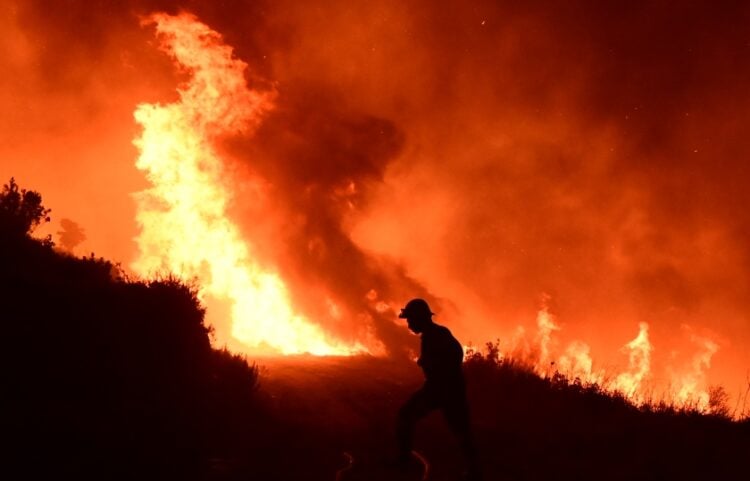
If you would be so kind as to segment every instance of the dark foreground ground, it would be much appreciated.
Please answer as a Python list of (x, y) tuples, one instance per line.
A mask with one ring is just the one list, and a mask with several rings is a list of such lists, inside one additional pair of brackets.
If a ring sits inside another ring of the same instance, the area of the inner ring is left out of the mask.
[[(636, 410), (621, 400), (602, 395), (596, 391), (540, 379), (519, 366), (493, 362), (485, 358), (475, 358), (467, 367), (476, 436), (481, 450), (486, 480), (553, 480), (747, 480), (750, 457), (750, 426), (715, 417), (670, 411), (648, 412)], [(366, 358), (288, 358), (262, 360), (261, 388), (275, 413), (284, 417), (290, 428), (288, 448), (289, 459), (279, 471), (260, 468), (256, 475), (271, 479), (334, 479), (335, 470), (346, 463), (341, 453), (346, 450), (357, 457), (387, 455), (392, 448), (394, 416), (400, 404), (421, 381), (418, 369), (410, 364)], [(434, 481), (460, 479), (461, 461), (455, 442), (438, 413), (424, 420), (417, 433), (416, 446), (430, 462)]]

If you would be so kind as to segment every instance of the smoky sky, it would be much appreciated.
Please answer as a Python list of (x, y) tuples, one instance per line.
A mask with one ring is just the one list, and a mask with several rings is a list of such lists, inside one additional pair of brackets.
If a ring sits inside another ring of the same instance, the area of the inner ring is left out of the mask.
[[(717, 337), (727, 362), (738, 373), (747, 365), (750, 216), (747, 212), (748, 98), (745, 92), (750, 76), (749, 8), (745, 2), (425, 2), (106, 2), (18, 2), (13, 19), (36, 60), (15, 68), (35, 82), (14, 97), (14, 107), (70, 97), (91, 108), (84, 113), (96, 122), (111, 106), (91, 86), (134, 93), (117, 104), (125, 115), (136, 101), (169, 101), (179, 76), (153, 46), (151, 32), (139, 25), (138, 16), (153, 11), (190, 11), (220, 33), (250, 67), (251, 79), (277, 89), (276, 107), (252, 138), (231, 139), (223, 147), (236, 164), (237, 180), (262, 177), (273, 221), (263, 220), (253, 194), (238, 194), (235, 214), (244, 230), (292, 283), (295, 301), (324, 320), (319, 295), (331, 296), (352, 316), (374, 317), (378, 336), (396, 346), (405, 341), (386, 313), (380, 315), (366, 294), (372, 289), (387, 302), (402, 302), (415, 293), (435, 300), (458, 333), (479, 343), (532, 320), (542, 295), (548, 295), (565, 331), (592, 344), (594, 352), (613, 351), (635, 335), (638, 321), (650, 322), (656, 343), (678, 337), (683, 324)], [(347, 336), (359, 335), (356, 323), (339, 326), (320, 321)], [(33, 129), (40, 116), (31, 116), (16, 137)], [(82, 224), (94, 241), (96, 226)]]

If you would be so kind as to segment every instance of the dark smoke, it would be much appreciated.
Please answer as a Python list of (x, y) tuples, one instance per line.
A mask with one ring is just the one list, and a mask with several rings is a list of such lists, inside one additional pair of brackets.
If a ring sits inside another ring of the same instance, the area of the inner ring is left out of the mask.
[(61, 230), (57, 232), (58, 238), (58, 245), (69, 252), (73, 252), (76, 247), (86, 239), (85, 231), (78, 223), (66, 218), (60, 220)]
[[(274, 249), (273, 257), (280, 259), (283, 277), (299, 287), (294, 292), (296, 302), (312, 317), (346, 338), (354, 339), (367, 328), (374, 328), (374, 334), (393, 352), (400, 352), (409, 345), (406, 329), (393, 323), (397, 310), (376, 307), (378, 302), (403, 303), (410, 296), (429, 296), (424, 287), (408, 276), (398, 264), (368, 254), (350, 240), (349, 224), (360, 215), (372, 196), (372, 191), (382, 183), (385, 169), (403, 149), (404, 134), (390, 121), (347, 109), (340, 100), (310, 86), (295, 90), (280, 90), (277, 110), (269, 116), (253, 139), (235, 143), (231, 150), (237, 157), (244, 158), (252, 171), (271, 185), (270, 205), (263, 205), (264, 209), (272, 208), (276, 218), (282, 222), (268, 241), (273, 246), (282, 238), (281, 246)], [(321, 301), (321, 293), (337, 301), (344, 309), (345, 323), (325, 322), (330, 317)], [(246, 213), (250, 225), (262, 212)], [(249, 228), (249, 238), (263, 238)]]

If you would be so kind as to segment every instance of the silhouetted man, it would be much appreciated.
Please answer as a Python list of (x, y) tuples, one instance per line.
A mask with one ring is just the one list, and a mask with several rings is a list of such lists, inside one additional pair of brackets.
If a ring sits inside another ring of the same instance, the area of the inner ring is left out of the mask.
[(416, 334), (421, 334), (421, 354), (417, 362), (424, 372), (425, 380), (424, 384), (400, 409), (397, 422), (398, 456), (399, 463), (407, 463), (411, 455), (413, 433), (416, 422), (433, 410), (438, 409), (442, 411), (449, 426), (459, 441), (468, 465), (468, 479), (478, 479), (478, 473), (475, 450), (471, 435), (468, 406), (462, 369), (463, 349), (461, 345), (446, 327), (437, 324), (432, 321), (433, 314), (424, 299), (413, 299), (402, 309), (399, 317), (407, 320), (408, 328)]

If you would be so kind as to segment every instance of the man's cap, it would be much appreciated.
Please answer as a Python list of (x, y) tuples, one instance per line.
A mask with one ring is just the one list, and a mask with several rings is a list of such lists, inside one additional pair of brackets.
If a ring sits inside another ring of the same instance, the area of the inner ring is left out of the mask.
[(416, 298), (409, 301), (404, 308), (401, 309), (401, 312), (398, 317), (401, 318), (417, 317), (422, 316), (430, 316), (434, 315), (429, 306), (427, 302), (423, 299), (419, 298)]

